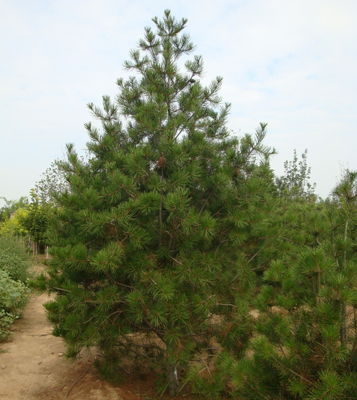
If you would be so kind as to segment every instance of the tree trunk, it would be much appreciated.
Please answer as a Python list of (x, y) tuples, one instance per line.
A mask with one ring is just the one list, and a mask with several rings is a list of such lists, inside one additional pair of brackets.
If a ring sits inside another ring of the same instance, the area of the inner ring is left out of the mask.
[(341, 301), (340, 308), (340, 317), (341, 321), (340, 334), (340, 338), (341, 344), (344, 348), (346, 346), (347, 342), (347, 333), (346, 314), (346, 305), (344, 301)]
[(167, 373), (168, 383), (169, 392), (170, 396), (173, 396), (177, 395), (179, 384), (178, 374), (176, 365), (169, 365), (167, 369)]
[[(347, 343), (347, 328), (346, 303), (345, 301), (341, 299), (340, 310), (340, 318), (341, 322), (340, 333), (340, 338), (341, 344), (344, 348), (345, 347)], [(347, 240), (348, 228), (349, 220), (347, 219), (345, 224), (344, 239), (345, 245), (344, 252), (343, 269), (346, 270), (347, 268)]]

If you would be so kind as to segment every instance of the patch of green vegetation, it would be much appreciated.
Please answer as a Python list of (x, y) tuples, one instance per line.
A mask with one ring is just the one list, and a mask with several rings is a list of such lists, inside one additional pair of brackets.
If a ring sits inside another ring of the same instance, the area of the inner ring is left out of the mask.
[(29, 257), (26, 251), (25, 247), (21, 241), (14, 237), (8, 236), (0, 236), (0, 342), (8, 337), (11, 324), (20, 317), (21, 311), (26, 302), (29, 291), (27, 284), (28, 275), (27, 271), (30, 264)]
[(27, 271), (30, 264), (28, 255), (26, 251), (25, 247), (21, 241), (11, 236), (0, 236), (0, 271), (6, 271), (10, 277), (12, 279), (17, 281), (26, 282), (28, 275)]
[(29, 290), (23, 282), (19, 281), (13, 280), (7, 272), (0, 270), (0, 341), (1, 341), (7, 338), (9, 334), (9, 329), (11, 325), (20, 315), (22, 308), (26, 301)]

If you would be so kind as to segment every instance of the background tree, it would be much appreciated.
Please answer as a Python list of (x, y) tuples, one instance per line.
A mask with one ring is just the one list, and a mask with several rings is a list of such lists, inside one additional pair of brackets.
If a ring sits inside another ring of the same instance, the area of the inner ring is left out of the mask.
[(26, 231), (29, 238), (33, 244), (33, 254), (44, 253), (45, 247), (47, 244), (47, 235), (48, 223), (50, 212), (50, 207), (48, 204), (40, 202), (40, 201), (34, 190), (31, 193), (31, 200), (29, 204), (26, 209), (26, 213), (21, 217), (20, 221), (21, 225)]
[(311, 168), (307, 164), (307, 150), (304, 151), (301, 156), (301, 159), (299, 160), (295, 149), (292, 161), (285, 161), (284, 166), (284, 174), (276, 179), (277, 188), (281, 196), (287, 196), (291, 198), (301, 198), (313, 196), (316, 184), (310, 182)]
[(4, 204), (3, 205), (0, 209), (0, 223), (5, 221), (9, 219), (12, 214), (17, 210), (21, 208), (26, 208), (26, 207), (28, 203), (28, 199), (25, 197), (21, 197), (20, 199), (16, 200), (8, 200), (4, 197), (0, 197), (0, 200), (2, 200)]
[(3, 222), (0, 223), (0, 235), (8, 235), (18, 237), (27, 238), (28, 232), (26, 228), (23, 224), (23, 220), (27, 217), (28, 211), (27, 206), (25, 207), (18, 208), (14, 211), (7, 217), (4, 216), (8, 214), (8, 210), (3, 214), (4, 218)]
[(65, 179), (64, 173), (60, 167), (58, 161), (53, 161), (50, 165), (45, 171), (42, 175), (41, 179), (38, 182), (37, 181), (33, 190), (33, 195), (35, 196), (38, 203), (50, 205), (55, 205), (56, 201), (56, 196), (64, 192), (68, 187), (68, 183)]
[[(276, 201), (267, 230), (270, 240), (266, 241), (260, 255), (267, 263), (262, 280), (256, 287), (256, 297), (248, 298), (244, 306), (235, 309), (244, 326), (244, 332), (233, 329), (231, 342), (240, 343), (240, 347), (228, 346), (223, 341), (224, 349), (216, 363), (216, 373), (209, 391), (218, 395), (224, 394), (247, 399), (267, 398), (272, 399), (306, 399), (315, 400), (323, 398), (331, 400), (353, 398), (356, 392), (357, 362), (356, 353), (357, 332), (356, 327), (357, 261), (356, 256), (356, 172), (347, 172), (330, 200), (325, 202), (319, 201), (309, 193), (300, 192), (298, 197), (295, 190), (305, 178), (299, 174), (292, 195), (287, 191), (281, 192)], [(204, 393), (205, 378), (196, 381), (197, 390)]]
[(344, 347), (352, 346), (354, 356), (357, 361), (357, 335), (355, 335), (353, 343), (350, 342), (351, 336), (347, 333), (353, 320), (353, 327), (357, 327), (356, 303), (357, 287), (357, 275), (356, 271), (357, 259), (356, 255), (357, 243), (357, 171), (346, 170), (341, 180), (332, 193), (332, 200), (328, 204), (330, 223), (332, 228), (330, 235), (330, 250), (334, 258), (337, 271), (340, 282), (336, 288), (336, 292), (338, 293), (340, 309), (340, 339), (341, 343)]
[[(203, 69), (202, 58), (196, 55), (192, 60), (183, 59), (194, 49), (188, 35), (182, 33), (187, 21), (174, 19), (168, 10), (162, 19), (154, 18), (155, 30), (145, 27), (145, 37), (140, 42), (139, 49), (131, 52), (131, 60), (124, 65), (135, 74), (126, 80), (118, 79), (119, 94), (114, 104), (107, 96), (103, 96), (103, 110), (90, 103), (89, 108), (101, 123), (101, 131), (89, 122), (86, 126), (90, 136), (88, 161), (80, 160), (72, 145), (68, 145), (68, 159), (60, 164), (69, 186), (57, 199), (58, 205), (52, 222), (51, 237), (53, 260), (48, 288), (57, 292), (57, 299), (47, 305), (49, 316), (55, 325), (55, 334), (63, 336), (69, 347), (69, 354), (76, 355), (82, 347), (96, 345), (102, 352), (101, 371), (117, 373), (117, 361), (121, 355), (144, 358), (166, 372), (166, 381), (172, 393), (176, 392), (184, 370), (197, 352), (208, 346), (212, 335), (210, 320), (213, 312), (223, 312), (226, 288), (234, 281), (241, 282), (243, 274), (237, 274), (241, 257), (239, 246), (244, 240), (249, 218), (253, 219), (253, 208), (241, 216), (250, 193), (258, 192), (255, 198), (262, 204), (265, 198), (257, 189), (264, 176), (271, 176), (267, 161), (272, 151), (262, 144), (266, 128), (263, 123), (254, 136), (247, 135), (241, 139), (230, 137), (225, 124), (230, 105), (220, 105), (218, 94), (222, 79), (218, 78), (207, 87), (202, 86), (199, 79)], [(253, 257), (255, 249), (252, 241), (249, 255)], [(245, 190), (247, 182), (251, 182), (251, 190)]]

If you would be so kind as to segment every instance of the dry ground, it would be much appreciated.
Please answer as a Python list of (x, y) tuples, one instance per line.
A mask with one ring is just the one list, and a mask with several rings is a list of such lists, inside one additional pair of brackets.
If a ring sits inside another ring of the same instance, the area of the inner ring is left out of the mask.
[(128, 389), (114, 387), (100, 379), (92, 365), (93, 359), (92, 354), (85, 354), (75, 361), (68, 360), (63, 355), (65, 350), (62, 339), (52, 336), (50, 324), (47, 320), (43, 304), (50, 298), (45, 294), (40, 295), (32, 295), (23, 313), (23, 317), (14, 324), (13, 331), (10, 341), (1, 345), (0, 362), (0, 400), (60, 400), (64, 399), (75, 400), (101, 400), (105, 399), (112, 400), (136, 400), (140, 398)]
[[(12, 334), (8, 342), (0, 344), (0, 400), (155, 400), (159, 398), (155, 393), (155, 378), (151, 376), (135, 376), (128, 374), (118, 388), (102, 380), (93, 366), (94, 355), (88, 352), (83, 354), (76, 360), (69, 360), (64, 355), (65, 347), (62, 339), (52, 335), (52, 327), (48, 320), (43, 304), (50, 300), (48, 294), (35, 294), (31, 295), (22, 317), (13, 325)], [(44, 265), (36, 265), (32, 269), (35, 275), (44, 270)], [(175, 400), (189, 400), (193, 398), (184, 395)]]
[[(127, 381), (120, 387), (115, 387), (101, 379), (93, 366), (94, 356), (88, 352), (83, 354), (75, 361), (64, 358), (65, 347), (62, 339), (52, 335), (52, 327), (47, 319), (45, 310), (43, 306), (50, 299), (47, 294), (33, 294), (24, 310), (22, 318), (13, 325), (12, 334), (9, 341), (0, 345), (0, 400), (7, 400), (139, 400), (150, 399), (154, 396), (153, 382), (137, 382), (134, 377), (128, 377)], [(36, 275), (44, 271), (45, 266), (41, 264), (32, 267), (32, 273)]]

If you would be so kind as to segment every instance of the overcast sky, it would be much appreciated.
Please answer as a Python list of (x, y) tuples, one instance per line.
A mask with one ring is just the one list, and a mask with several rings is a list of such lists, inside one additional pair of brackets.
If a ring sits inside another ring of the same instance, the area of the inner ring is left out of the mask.
[(144, 26), (152, 25), (151, 17), (162, 16), (164, 8), (170, 8), (175, 16), (189, 18), (187, 30), (196, 46), (195, 53), (202, 55), (205, 63), (204, 79), (208, 81), (218, 75), (223, 76), (222, 99), (233, 104), (228, 126), (238, 135), (253, 132), (260, 121), (269, 123), (267, 144), (274, 146), (279, 153), (271, 163), (278, 174), (282, 172), (284, 160), (292, 158), (294, 148), (299, 154), (308, 148), (308, 162), (312, 169), (312, 180), (317, 183), (317, 192), (322, 196), (327, 196), (345, 168), (357, 169), (357, 97), (357, 0), (351, 0), (204, 0), (147, 1), (142, 0), (0, 0), (0, 195), (12, 200), (26, 194), (53, 160), (64, 157), (66, 143), (73, 142), (78, 150), (83, 150), (88, 139), (83, 124), (92, 119), (85, 105), (90, 101), (99, 104), (103, 94), (115, 95), (117, 91), (115, 84), (117, 78), (123, 75), (123, 62), (142, 36)]

